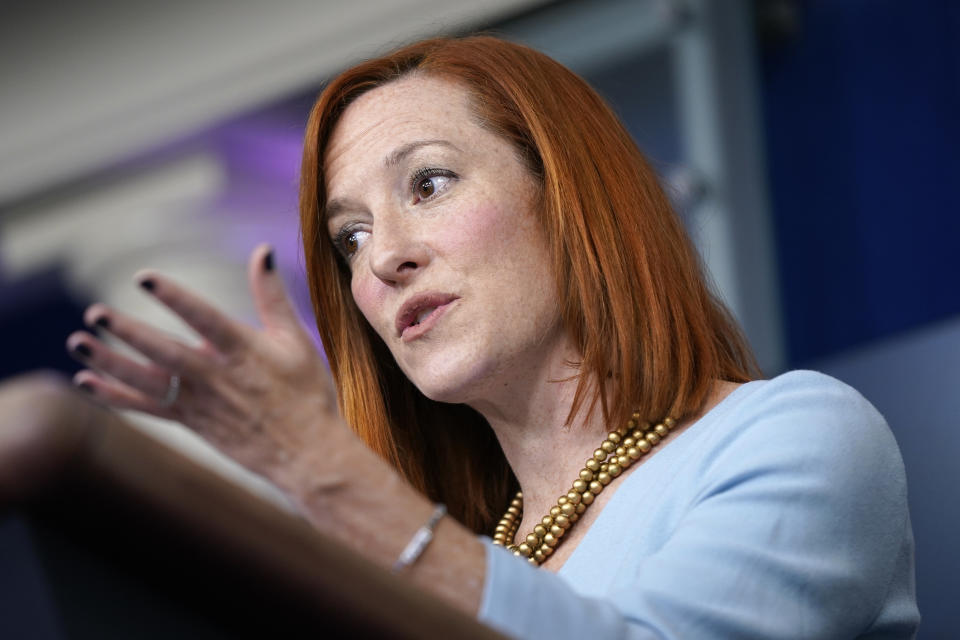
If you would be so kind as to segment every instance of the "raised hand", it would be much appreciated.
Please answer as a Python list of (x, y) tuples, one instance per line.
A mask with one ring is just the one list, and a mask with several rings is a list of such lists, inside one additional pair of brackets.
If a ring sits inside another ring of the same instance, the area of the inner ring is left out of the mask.
[(250, 286), (263, 328), (258, 330), (231, 319), (198, 296), (159, 273), (145, 271), (135, 276), (140, 286), (182, 318), (204, 340), (200, 346), (191, 347), (138, 320), (100, 303), (92, 305), (84, 315), (86, 325), (106, 330), (147, 357), (144, 364), (114, 350), (89, 332), (77, 331), (66, 340), (69, 352), (91, 368), (76, 373), (75, 383), (105, 403), (118, 408), (134, 409), (183, 423), (242, 464), (284, 485), (283, 475), (300, 458), (315, 458), (338, 440), (354, 440), (338, 413), (335, 393), (326, 367), (297, 317), (274, 266), (273, 253), (265, 244), (252, 251), (249, 267)]

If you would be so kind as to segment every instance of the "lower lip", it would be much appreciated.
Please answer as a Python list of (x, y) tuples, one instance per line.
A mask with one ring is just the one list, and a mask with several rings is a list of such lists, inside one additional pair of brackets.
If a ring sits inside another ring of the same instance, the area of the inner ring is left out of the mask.
[(439, 321), (442, 316), (456, 303), (458, 299), (456, 299), (437, 307), (425, 318), (419, 324), (411, 325), (404, 329), (401, 335), (401, 341), (406, 343), (417, 339), (421, 337), (431, 330)]

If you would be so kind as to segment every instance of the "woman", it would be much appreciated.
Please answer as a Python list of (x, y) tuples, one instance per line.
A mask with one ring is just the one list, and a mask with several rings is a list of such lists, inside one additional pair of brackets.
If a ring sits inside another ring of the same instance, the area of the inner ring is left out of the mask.
[(707, 290), (693, 250), (648, 166), (610, 110), (582, 80), (542, 54), (489, 37), (421, 42), (347, 71), (324, 89), (309, 118), (302, 171), (301, 220), (308, 279), (337, 394), (287, 301), (268, 247), (255, 249), (250, 266), (251, 288), (265, 328), (258, 331), (239, 325), (161, 274), (141, 272), (138, 282), (206, 338), (202, 348), (188, 348), (104, 305), (92, 306), (85, 319), (133, 346), (150, 360), (137, 365), (84, 332), (71, 335), (67, 346), (93, 369), (78, 373), (76, 383), (107, 403), (179, 420), (288, 493), (315, 526), (508, 634), (621, 637), (910, 637), (917, 624), (903, 466), (886, 423), (855, 391), (819, 374), (800, 372), (756, 382), (753, 359), (729, 315)]

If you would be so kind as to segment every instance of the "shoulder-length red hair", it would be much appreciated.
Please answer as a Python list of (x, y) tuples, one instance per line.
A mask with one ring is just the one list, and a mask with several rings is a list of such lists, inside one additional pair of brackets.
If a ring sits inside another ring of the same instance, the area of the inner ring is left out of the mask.
[(746, 381), (757, 373), (755, 362), (734, 321), (706, 287), (698, 257), (650, 167), (621, 123), (598, 95), (580, 77), (536, 50), (485, 35), (456, 39), (437, 38), (410, 45), (346, 71), (327, 86), (312, 109), (306, 131), (300, 199), (301, 226), (307, 275), (319, 331), (338, 389), (343, 416), (365, 442), (429, 497), (446, 503), (450, 512), (476, 531), (489, 531), (507, 504), (516, 484), (490, 428), (481, 416), (468, 407), (432, 402), (416, 390), (395, 364), (385, 345), (368, 325), (351, 298), (349, 273), (339, 260), (326, 231), (323, 154), (340, 115), (359, 95), (411, 73), (440, 75), (467, 87), (479, 123), (511, 142), (540, 183), (540, 220), (551, 249), (563, 322), (581, 352), (578, 386), (569, 416), (599, 406), (608, 425), (619, 426), (637, 409), (650, 420), (693, 415), (701, 408), (715, 380)]

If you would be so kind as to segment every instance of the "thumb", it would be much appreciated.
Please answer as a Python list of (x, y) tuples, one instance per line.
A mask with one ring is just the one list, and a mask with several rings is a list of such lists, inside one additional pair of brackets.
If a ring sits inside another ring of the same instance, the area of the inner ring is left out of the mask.
[(273, 248), (267, 244), (261, 244), (252, 251), (248, 267), (248, 274), (250, 287), (259, 318), (266, 329), (301, 330), (301, 324), (288, 295), (283, 282), (276, 268), (276, 260)]

